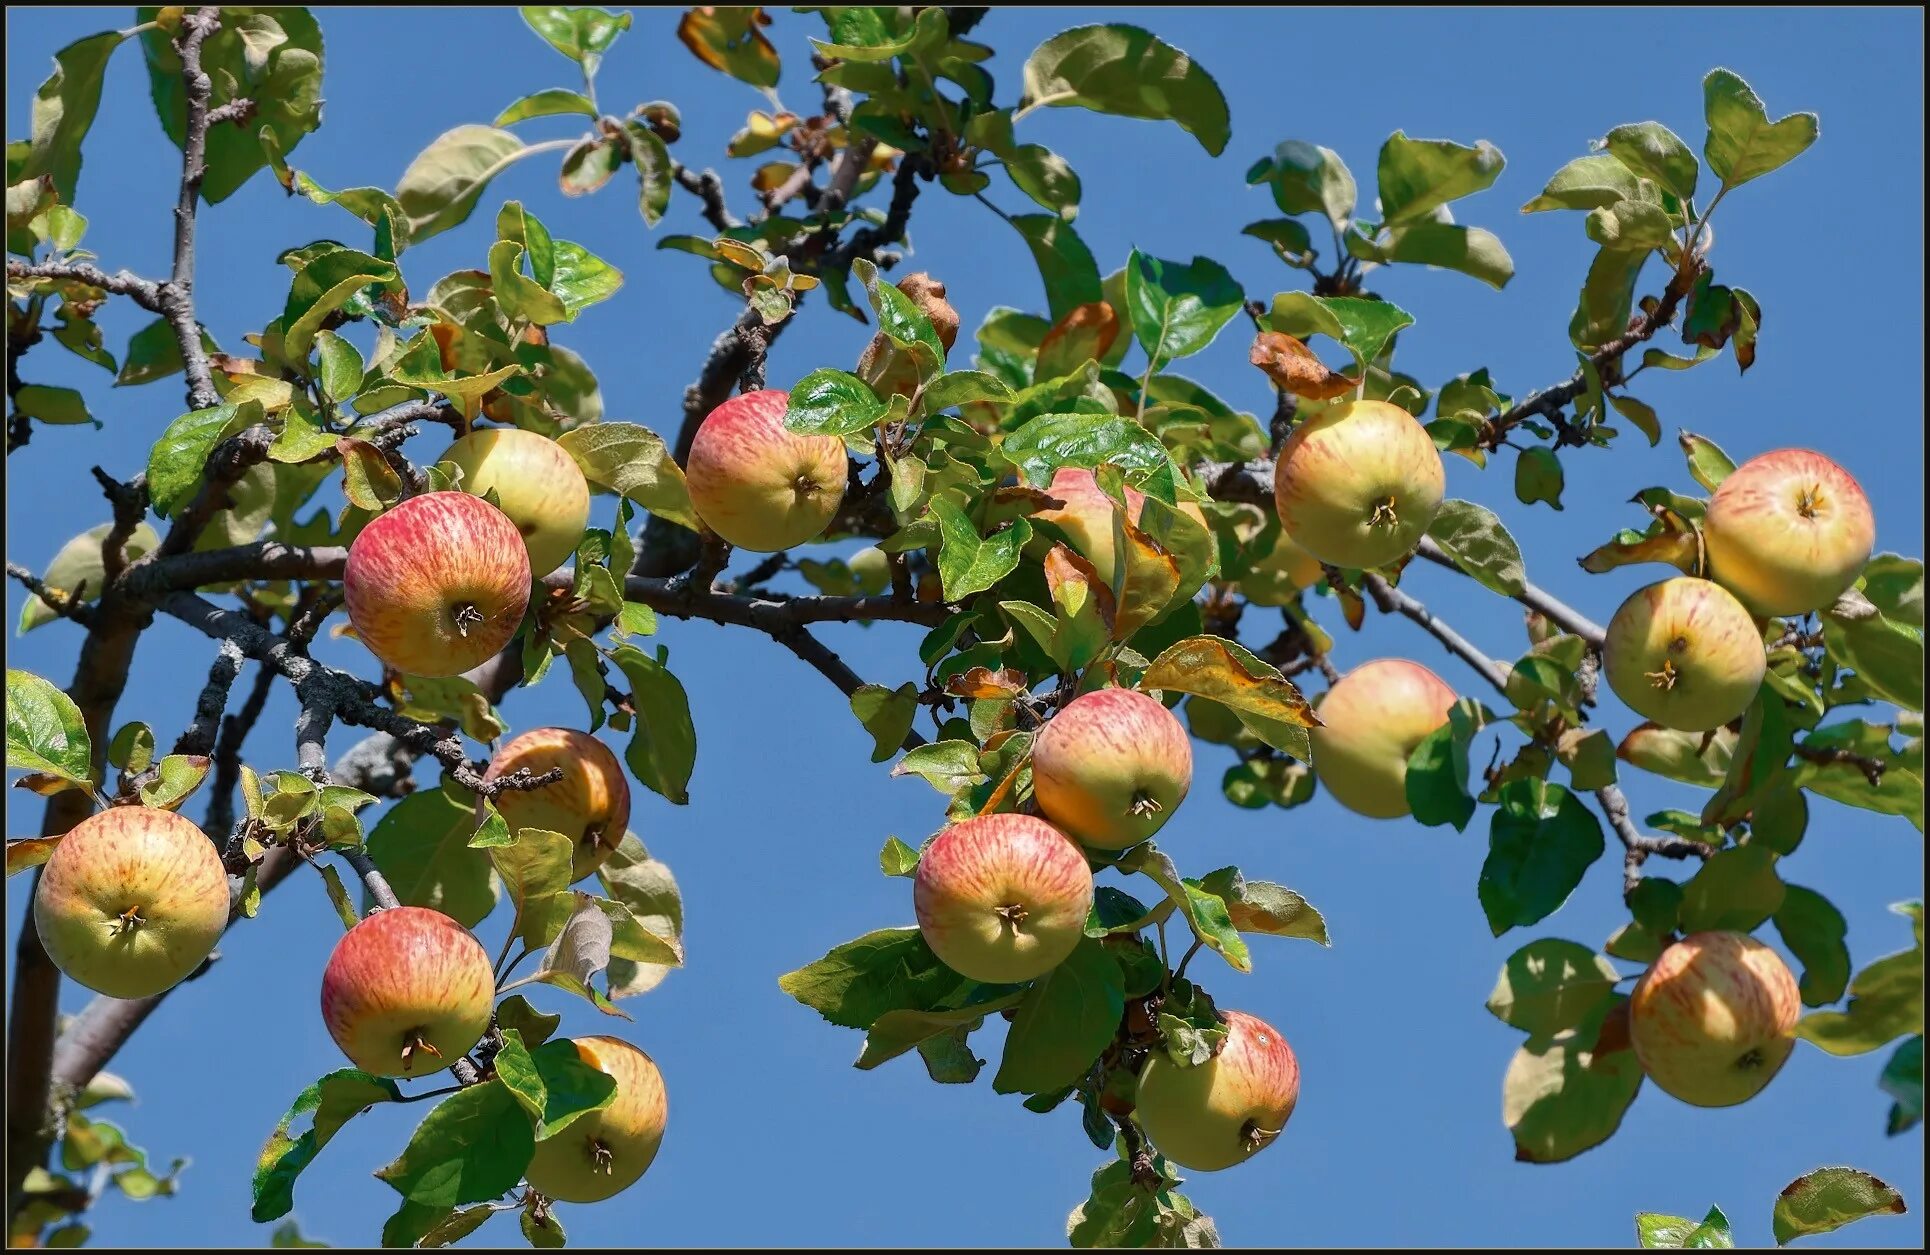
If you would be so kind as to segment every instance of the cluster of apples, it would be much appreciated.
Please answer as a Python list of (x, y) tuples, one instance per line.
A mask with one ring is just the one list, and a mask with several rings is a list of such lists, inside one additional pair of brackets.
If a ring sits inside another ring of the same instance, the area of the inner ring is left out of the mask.
[(1766, 666), (1763, 619), (1825, 610), (1854, 585), (1871, 556), (1875, 526), (1867, 497), (1850, 473), (1828, 458), (1810, 450), (1786, 449), (1763, 454), (1735, 469), (1717, 487), (1700, 526), (1709, 579), (1682, 575), (1638, 589), (1617, 611), (1607, 629), (1603, 668), (1611, 688), (1631, 709), (1662, 726), (1697, 733), (1721, 727), (1744, 714), (1760, 688)]
[[(1087, 849), (1116, 854), (1147, 840), (1168, 821), (1191, 787), (1192, 757), (1188, 734), (1162, 703), (1135, 689), (1101, 688), (1079, 695), (1046, 722), (1033, 746), (1034, 801), (1041, 814), (989, 813), (948, 826), (927, 846), (917, 867), (912, 894), (920, 932), (940, 960), (964, 977), (989, 984), (1017, 984), (1044, 976), (1066, 959), (1083, 938), (1096, 889)], [(1171, 1161), (1200, 1171), (1218, 1170), (1246, 1160), (1276, 1137), (1297, 1104), (1300, 1073), (1295, 1055), (1281, 1033), (1249, 1014), (1227, 1012), (1224, 1048), (1207, 1062), (1184, 1068), (1156, 1049), (1137, 1078), (1136, 1118), (1148, 1137)]]

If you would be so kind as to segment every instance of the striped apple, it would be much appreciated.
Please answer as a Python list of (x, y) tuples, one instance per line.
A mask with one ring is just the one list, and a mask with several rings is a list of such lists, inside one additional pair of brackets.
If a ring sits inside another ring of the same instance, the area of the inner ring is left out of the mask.
[(1206, 1062), (1184, 1067), (1156, 1048), (1142, 1069), (1136, 1100), (1136, 1119), (1158, 1150), (1170, 1161), (1198, 1171), (1218, 1171), (1245, 1161), (1276, 1140), (1293, 1113), (1300, 1091), (1300, 1071), (1295, 1054), (1283, 1036), (1266, 1022), (1241, 1011), (1222, 1012), (1227, 1036), (1220, 1052)]
[(459, 438), (439, 458), (463, 469), (462, 491), (480, 497), (493, 492), (502, 511), (516, 526), (525, 543), (533, 577), (542, 578), (573, 557), (583, 537), (591, 509), (588, 483), (574, 459), (555, 441), (536, 432), (513, 428), (480, 428)]
[(1605, 632), (1604, 672), (1613, 692), (1635, 712), (1663, 727), (1692, 732), (1715, 729), (1742, 715), (1757, 695), (1767, 665), (1762, 633), (1745, 608), (1719, 584), (1691, 577), (1677, 577), (1651, 584), (1631, 595), (1615, 613)]
[(1188, 734), (1168, 709), (1156, 699), (1133, 689), (1105, 688), (1080, 695), (1048, 720), (1032, 746), (1033, 789), (1040, 808), (1054, 825), (1091, 848), (1123, 850), (1151, 837), (1164, 825), (1190, 788), (1193, 763)]
[(1293, 540), (1320, 561), (1348, 568), (1376, 568), (1403, 557), (1415, 547), (1437, 514), (1445, 491), (1445, 470), (1431, 436), (1406, 410), (1382, 401), (1359, 401), (1329, 407), (1296, 427), (1276, 458), (1275, 501), (1283, 527)]
[(735, 547), (758, 552), (774, 552), (811, 541), (825, 530), (842, 503), (847, 478), (845, 446), (838, 437), (803, 435), (784, 428), (789, 393), (781, 390), (760, 390), (731, 398), (709, 413), (697, 430), (687, 462), (686, 475), (693, 508), (707, 527)]
[(399, 907), (379, 912), (361, 921), (338, 942), (323, 973), (321, 996), (322, 1017), (333, 1039), (357, 1068), (377, 1077), (419, 1077), (447, 1068), (477, 1044), (490, 1023), (494, 993), (493, 966), (475, 937), (446, 915), (421, 907)]
[[(1072, 547), (1092, 564), (1099, 577), (1110, 586), (1116, 581), (1115, 505), (1097, 483), (1093, 470), (1065, 465), (1057, 469), (1045, 492), (1065, 504), (1034, 513), (1033, 518), (1051, 523), (1064, 532)], [(1138, 526), (1144, 510), (1145, 494), (1129, 486), (1123, 489), (1128, 521)], [(1206, 529), (1206, 518), (1197, 502), (1182, 500), (1178, 508)]]
[(1715, 491), (1702, 524), (1712, 576), (1755, 614), (1784, 616), (1802, 614), (1830, 607), (1857, 580), (1874, 546), (1874, 521), (1869, 502), (1859, 484), (1844, 468), (1822, 454), (1802, 449), (1779, 449), (1749, 460), (1728, 475)]
[(595, 737), (569, 728), (539, 728), (516, 737), (500, 749), (490, 763), (485, 778), (491, 781), (525, 767), (536, 776), (561, 767), (563, 779), (534, 789), (502, 791), (493, 798), (513, 833), (528, 828), (561, 833), (573, 840), (572, 884), (596, 871), (625, 837), (630, 811), (630, 794), (623, 766), (612, 751)]
[(1659, 956), (1638, 983), (1630, 999), (1630, 1037), (1645, 1074), (1667, 1093), (1694, 1106), (1719, 1107), (1741, 1104), (1759, 1093), (1783, 1066), (1793, 1049), (1800, 1005), (1797, 982), (1777, 952), (1743, 932), (1711, 931), (1694, 934), (1672, 945)]
[(924, 850), (914, 877), (914, 904), (920, 932), (938, 958), (961, 975), (985, 983), (1018, 983), (1038, 977), (1061, 963), (1079, 945), (1094, 896), (1093, 876), (1085, 857), (1065, 835), (1036, 817), (1012, 812), (975, 817), (947, 828)]
[(616, 1080), (616, 1092), (606, 1107), (583, 1114), (551, 1136), (539, 1142), (525, 1175), (531, 1187), (550, 1198), (577, 1203), (597, 1202), (621, 1192), (642, 1177), (658, 1153), (667, 1122), (667, 1094), (660, 1071), (649, 1054), (615, 1037), (595, 1036), (571, 1040), (582, 1062)]

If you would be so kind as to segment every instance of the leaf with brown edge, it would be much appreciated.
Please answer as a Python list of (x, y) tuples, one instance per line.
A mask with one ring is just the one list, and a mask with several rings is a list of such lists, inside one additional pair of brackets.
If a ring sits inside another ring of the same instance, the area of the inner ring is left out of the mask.
[(779, 54), (760, 28), (770, 25), (772, 19), (758, 7), (698, 6), (687, 12), (677, 27), (677, 37), (701, 62), (755, 87), (770, 88), (778, 83), (780, 71)]
[(1695, 571), (1701, 551), (1695, 533), (1691, 531), (1665, 531), (1650, 536), (1626, 530), (1607, 543), (1593, 550), (1579, 560), (1582, 569), (1592, 574), (1600, 574), (1622, 566), (1651, 562), (1666, 563), (1692, 575)]
[(1113, 640), (1127, 641), (1135, 631), (1158, 618), (1173, 599), (1181, 584), (1182, 574), (1179, 560), (1127, 519), (1123, 510), (1114, 509), (1116, 554), (1122, 565), (1112, 628)]
[(1799, 1237), (1828, 1232), (1868, 1216), (1903, 1214), (1909, 1209), (1897, 1190), (1870, 1173), (1847, 1167), (1823, 1167), (1793, 1181), (1781, 1191), (1774, 1208), (1772, 1222), (1776, 1242), (1780, 1247)]
[(1306, 728), (1321, 725), (1309, 702), (1294, 684), (1252, 657), (1229, 640), (1204, 634), (1178, 642), (1164, 650), (1141, 677), (1142, 688), (1183, 692), (1204, 697), (1241, 712)]
[(947, 693), (973, 700), (1012, 700), (1026, 692), (1028, 687), (1022, 674), (1011, 668), (992, 669), (978, 665), (949, 680), (944, 688)]
[(1262, 331), (1256, 337), (1250, 352), (1250, 362), (1264, 372), (1280, 389), (1297, 396), (1314, 400), (1332, 400), (1356, 389), (1362, 381), (1333, 370), (1320, 360), (1303, 342), (1288, 334), (1276, 331)]
[(1035, 378), (1042, 381), (1058, 378), (1071, 373), (1087, 360), (1102, 361), (1117, 339), (1120, 327), (1117, 312), (1106, 301), (1083, 303), (1068, 311), (1046, 334), (1039, 344)]
[(345, 495), (353, 505), (372, 512), (379, 512), (401, 500), (403, 482), (378, 448), (370, 442), (358, 438), (344, 437), (337, 440), (335, 447), (343, 462)]
[(1114, 597), (1106, 579), (1102, 578), (1090, 561), (1063, 544), (1056, 544), (1048, 552), (1043, 564), (1044, 574), (1055, 603), (1064, 605), (1059, 590), (1071, 581), (1086, 584), (1096, 612), (1110, 631), (1114, 620), (1116, 608)]
[(30, 773), (14, 781), (13, 787), (26, 789), (40, 796), (51, 796), (69, 789), (85, 788), (83, 784), (67, 778), (49, 773)]
[[(43, 864), (53, 855), (55, 849), (62, 838), (56, 835), (52, 837), (12, 840), (7, 843), (6, 874), (9, 878), (18, 873)], [(69, 787), (63, 780), (62, 787)]]

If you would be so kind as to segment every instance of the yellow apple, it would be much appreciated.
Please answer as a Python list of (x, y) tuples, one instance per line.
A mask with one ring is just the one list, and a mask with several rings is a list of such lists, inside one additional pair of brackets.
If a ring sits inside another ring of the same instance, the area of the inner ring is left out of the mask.
[(1275, 498), (1282, 525), (1295, 542), (1320, 561), (1347, 568), (1377, 568), (1402, 558), (1416, 546), (1436, 515), (1445, 492), (1445, 471), (1432, 437), (1406, 410), (1382, 401), (1359, 401), (1331, 406), (1295, 427), (1276, 459)]
[(1784, 448), (1752, 458), (1726, 477), (1713, 495), (1702, 526), (1712, 576), (1755, 614), (1785, 616), (1825, 609), (1855, 583), (1874, 545), (1874, 521), (1868, 500), (1857, 481), (1838, 464), (1817, 452)]
[(1612, 691), (1636, 713), (1666, 728), (1695, 733), (1717, 728), (1742, 715), (1757, 695), (1767, 664), (1762, 634), (1746, 609), (1719, 584), (1691, 577), (1675, 577), (1641, 588), (1622, 604), (1605, 630), (1604, 671)]
[(506, 427), (477, 429), (455, 441), (439, 460), (453, 462), (463, 470), (462, 491), (481, 497), (493, 490), (502, 511), (517, 527), (525, 542), (533, 577), (541, 579), (572, 558), (584, 534), (590, 511), (590, 490), (576, 461), (555, 441), (533, 431)]
[(1404, 788), (1409, 757), (1422, 741), (1447, 721), (1449, 710), (1457, 700), (1455, 692), (1430, 669), (1403, 659), (1381, 659), (1364, 663), (1350, 671), (1321, 698), (1316, 708), (1323, 725), (1309, 730), (1316, 778), (1345, 808), (1371, 818), (1398, 818), (1411, 813)]

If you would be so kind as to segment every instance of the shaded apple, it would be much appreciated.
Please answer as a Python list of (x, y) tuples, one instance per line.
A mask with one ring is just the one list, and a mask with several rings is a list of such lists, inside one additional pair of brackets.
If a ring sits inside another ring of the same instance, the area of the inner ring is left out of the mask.
[(1800, 1007), (1798, 984), (1783, 959), (1771, 948), (1742, 932), (1713, 931), (1694, 934), (1672, 945), (1659, 956), (1637, 984), (1630, 1000), (1630, 1037), (1645, 1073), (1664, 1091), (1685, 1102), (1702, 1107), (1732, 1106), (1747, 1101), (1769, 1084), (1793, 1050)]
[(494, 802), (513, 832), (530, 828), (561, 833), (573, 840), (572, 883), (596, 871), (622, 840), (629, 822), (630, 794), (622, 763), (610, 749), (594, 736), (570, 729), (553, 727), (534, 729), (511, 740), (492, 759), (485, 777), (491, 781), (524, 767), (537, 776), (560, 767), (563, 779), (531, 790), (508, 789), (496, 795)]
[(1244, 1012), (1222, 1012), (1227, 1036), (1220, 1052), (1204, 1063), (1181, 1067), (1161, 1049), (1153, 1049), (1139, 1077), (1135, 1118), (1156, 1147), (1168, 1160), (1196, 1171), (1218, 1171), (1245, 1161), (1275, 1140), (1293, 1114), (1301, 1087), (1297, 1057), (1281, 1034), (1265, 1022)]
[(760, 552), (774, 552), (811, 541), (825, 530), (842, 503), (847, 477), (845, 447), (838, 437), (804, 435), (788, 431), (783, 425), (789, 394), (781, 390), (761, 390), (730, 398), (705, 417), (693, 440), (685, 472), (694, 509), (707, 527), (735, 547)]
[(362, 920), (337, 943), (322, 976), (321, 1011), (330, 1035), (355, 1066), (376, 1077), (420, 1077), (449, 1067), (476, 1045), (490, 1023), (495, 985), (491, 962), (474, 936), (448, 916), (426, 908), (405, 906), (381, 911)]
[[(1101, 579), (1111, 584), (1116, 578), (1115, 505), (1099, 486), (1092, 470), (1067, 465), (1057, 469), (1045, 492), (1065, 504), (1036, 512), (1033, 517), (1053, 524), (1064, 532), (1074, 549), (1091, 562)], [(1127, 485), (1123, 491), (1130, 522), (1138, 526), (1144, 510), (1145, 494)], [(1177, 508), (1207, 529), (1208, 525), (1199, 504), (1183, 499)]]
[(386, 665), (406, 674), (428, 677), (458, 676), (494, 656), (512, 640), (528, 604), (531, 580), (528, 553), (515, 523), (490, 503), (464, 492), (444, 491), (410, 497), (366, 524), (350, 547), (343, 579), (348, 616), (362, 642)]
[(1094, 895), (1093, 877), (1085, 857), (1065, 835), (1036, 817), (1012, 812), (970, 818), (943, 831), (921, 855), (914, 881), (914, 903), (921, 934), (939, 959), (963, 976), (986, 983), (1017, 983), (1038, 977), (1061, 963), (1080, 942)]
[(1397, 818), (1410, 814), (1405, 788), (1408, 760), (1419, 743), (1446, 722), (1457, 694), (1427, 667), (1404, 659), (1380, 659), (1358, 665), (1323, 695), (1316, 708), (1323, 725), (1309, 730), (1316, 778), (1345, 808), (1371, 818)]
[(1385, 401), (1358, 401), (1331, 406), (1296, 427), (1276, 457), (1275, 500), (1283, 527), (1295, 542), (1320, 561), (1347, 568), (1377, 568), (1405, 556), (1417, 545), (1436, 515), (1445, 492), (1445, 471), (1431, 436), (1408, 412)]
[(540, 579), (571, 559), (582, 539), (590, 513), (590, 490), (576, 461), (555, 441), (535, 432), (509, 427), (476, 429), (455, 441), (439, 458), (463, 469), (462, 491), (481, 497), (493, 490), (501, 510), (514, 523), (524, 539), (532, 576)]
[(1694, 732), (1715, 729), (1742, 715), (1757, 695), (1767, 666), (1762, 633), (1747, 611), (1727, 590), (1710, 581), (1684, 576), (1657, 582), (1633, 593), (1616, 612), (1605, 631), (1604, 672), (1613, 692), (1635, 712), (1663, 727)]
[(207, 958), (230, 920), (229, 882), (214, 843), (191, 821), (169, 810), (123, 805), (89, 816), (62, 837), (40, 875), (33, 903), (34, 926), (50, 958), (63, 973), (91, 989), (115, 998), (134, 999), (160, 993), (187, 977)]
[(602, 1201), (622, 1191), (640, 1179), (657, 1155), (667, 1122), (667, 1095), (659, 1069), (647, 1053), (612, 1036), (594, 1036), (572, 1039), (582, 1062), (616, 1079), (616, 1092), (607, 1107), (584, 1114), (538, 1144), (525, 1175), (531, 1187), (555, 1200), (580, 1203)]
[(1033, 791), (1040, 808), (1054, 825), (1086, 845), (1105, 850), (1122, 850), (1150, 837), (1161, 828), (1186, 795), (1192, 778), (1192, 752), (1186, 730), (1159, 700), (1131, 688), (1105, 688), (1080, 695), (1049, 719), (1037, 736), (1032, 751)]
[(1784, 448), (1749, 459), (1725, 478), (1714, 493), (1702, 524), (1711, 576), (1754, 613), (1762, 615), (1796, 615), (1827, 608), (1856, 582), (1874, 546), (1874, 521), (1869, 502), (1857, 481), (1837, 463), (1817, 452)]

